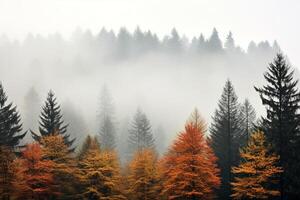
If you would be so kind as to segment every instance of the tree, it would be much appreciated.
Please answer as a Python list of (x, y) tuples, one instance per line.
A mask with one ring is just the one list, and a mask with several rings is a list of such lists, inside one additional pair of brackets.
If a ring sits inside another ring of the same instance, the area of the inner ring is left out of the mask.
[(14, 148), (18, 146), (20, 142), (20, 140), (26, 135), (26, 131), (25, 133), (21, 133), (22, 129), (21, 119), (16, 107), (11, 103), (7, 103), (8, 98), (5, 93), (1, 82), (0, 85), (0, 146), (5, 146), (9, 148)]
[(131, 129), (129, 131), (129, 143), (131, 152), (133, 152), (146, 148), (154, 148), (154, 141), (153, 137), (150, 123), (145, 114), (139, 109), (138, 109), (135, 115), (133, 120)]
[(270, 153), (270, 145), (267, 145), (265, 138), (264, 132), (256, 132), (251, 135), (247, 146), (242, 149), (240, 154), (241, 154), (242, 161), (237, 167), (233, 167), (232, 171), (235, 175), (234, 181), (232, 185), (233, 194), (230, 196), (234, 199), (269, 199), (272, 197), (280, 196), (280, 192), (269, 187), (268, 186), (275, 182), (282, 170), (280, 167), (276, 166), (280, 157), (273, 153)]
[(207, 46), (208, 50), (212, 52), (218, 52), (222, 51), (223, 47), (222, 46), (222, 41), (220, 39), (217, 31), (216, 28), (214, 28), (211, 36), (208, 41)]
[(14, 172), (13, 165), (13, 161), (15, 158), (15, 156), (11, 148), (4, 146), (0, 146), (0, 199), (3, 200), (9, 200), (14, 190), (13, 187)]
[(256, 114), (255, 110), (251, 104), (250, 103), (248, 99), (246, 99), (242, 105), (240, 111), (241, 117), (240, 115), (241, 121), (241, 126), (243, 133), (244, 131), (243, 136), (245, 136), (248, 141), (250, 137), (250, 133), (253, 132), (254, 128), (254, 124), (256, 119)]
[(160, 174), (158, 170), (157, 156), (153, 149), (148, 149), (144, 148), (146, 149), (139, 150), (134, 154), (133, 158), (129, 164), (128, 169), (128, 173), (126, 177), (127, 181), (128, 181), (127, 186), (127, 193), (128, 199), (136, 200), (145, 199), (151, 199), (156, 200), (161, 199), (159, 195), (161, 189), (160, 185), (161, 178)]
[[(219, 170), (216, 163), (217, 159), (212, 150), (205, 139), (203, 130), (193, 123), (188, 123), (185, 127), (185, 131), (181, 132), (171, 146), (169, 151), (163, 159), (163, 164), (164, 168), (163, 173), (164, 180), (163, 187), (163, 194), (167, 196), (168, 199), (183, 199), (187, 200), (202, 199), (214, 199), (214, 189), (216, 189), (220, 186)], [(200, 125), (204, 127), (204, 124)]]
[(14, 161), (15, 171), (15, 179), (13, 183), (14, 188), (15, 192), (14, 193), (14, 197), (18, 199), (47, 199), (52, 192), (51, 190), (53, 183), (53, 177), (52, 173), (53, 163), (51, 160), (43, 160), (42, 156), (42, 150), (39, 144), (35, 143), (26, 146), (26, 149), (22, 153), (22, 157), (17, 159)]
[(99, 119), (100, 129), (99, 131), (101, 148), (105, 150), (112, 150), (115, 148), (116, 144), (115, 138), (116, 132), (116, 128), (114, 120), (114, 105), (113, 105), (111, 96), (106, 86), (104, 86), (102, 90), (100, 102), (100, 110), (98, 118)]
[(33, 137), (36, 141), (40, 141), (42, 136), (43, 137), (48, 136), (55, 134), (59, 134), (63, 136), (64, 142), (70, 149), (68, 150), (73, 151), (76, 149), (72, 147), (73, 142), (74, 144), (75, 139), (70, 139), (70, 135), (66, 133), (68, 125), (64, 125), (64, 120), (63, 122), (60, 106), (57, 104), (56, 99), (53, 92), (50, 90), (48, 94), (48, 96), (44, 106), (42, 107), (42, 111), (40, 117), (39, 126), (40, 124), (39, 129), (40, 135), (37, 134), (32, 131), (31, 132)]
[(224, 45), (227, 50), (232, 51), (235, 49), (235, 42), (232, 36), (232, 32), (230, 31), (226, 39), (226, 41)]
[(199, 131), (200, 131), (204, 133), (207, 131), (206, 128), (207, 126), (205, 121), (200, 114), (197, 108), (196, 107), (190, 116), (187, 122), (187, 124), (191, 124), (199, 129)]
[(76, 165), (75, 160), (70, 153), (68, 148), (64, 141), (64, 138), (59, 134), (54, 134), (42, 137), (40, 142), (42, 146), (43, 159), (52, 161), (53, 163), (52, 171), (54, 183), (52, 190), (53, 194), (54, 194), (60, 198), (68, 198), (72, 197), (72, 195), (76, 194), (76, 191), (74, 183), (78, 182), (76, 175)]
[(83, 147), (85, 150), (78, 162), (79, 174), (79, 179), (83, 186), (80, 196), (93, 200), (103, 199), (112, 200), (125, 199), (120, 190), (120, 180), (121, 182), (120, 174), (120, 170), (119, 166), (115, 152), (111, 151), (105, 151), (101, 152), (100, 149), (99, 144), (96, 138), (87, 137)]
[(271, 143), (273, 147), (273, 151), (280, 156), (279, 162), (278, 164), (282, 167), (284, 171), (281, 175), (280, 182), (280, 191), (283, 199), (299, 197), (300, 193), (298, 189), (300, 186), (300, 172), (300, 164), (299, 166), (300, 159), (299, 155), (300, 139), (299, 133), (300, 131), (300, 116), (299, 112), (300, 104), (300, 94), (297, 88), (298, 81), (293, 80), (293, 71), (291, 71), (282, 54), (277, 54), (274, 62), (269, 64), (268, 71), (264, 74), (267, 84), (261, 88), (255, 87), (255, 89), (260, 95), (263, 104), (266, 108), (267, 116), (262, 118), (262, 124), (261, 129), (266, 135), (267, 141)]
[(219, 191), (219, 197), (223, 199), (230, 199), (231, 187), (230, 183), (232, 180), (232, 176), (231, 167), (238, 164), (239, 151), (240, 143), (241, 133), (239, 114), (239, 110), (238, 99), (235, 93), (232, 83), (228, 80), (225, 85), (224, 89), (218, 104), (218, 108), (215, 112), (212, 123), (210, 129), (210, 133), (211, 145), (213, 149), (215, 154), (218, 158), (218, 167), (220, 168), (221, 172), (222, 183)]

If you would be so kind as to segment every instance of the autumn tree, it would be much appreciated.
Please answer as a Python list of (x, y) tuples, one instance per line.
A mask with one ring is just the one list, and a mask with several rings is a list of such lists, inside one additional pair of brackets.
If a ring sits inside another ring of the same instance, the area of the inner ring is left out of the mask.
[(31, 130), (32, 136), (36, 141), (40, 141), (42, 137), (49, 136), (53, 134), (58, 134), (62, 136), (65, 144), (68, 146), (70, 151), (74, 151), (76, 149), (72, 147), (72, 145), (76, 139), (70, 139), (70, 134), (66, 133), (67, 129), (67, 125), (64, 125), (64, 120), (63, 122), (60, 106), (57, 102), (53, 92), (50, 90), (48, 94), (47, 99), (44, 106), (42, 107), (42, 111), (40, 116), (39, 127), (39, 134), (36, 133), (32, 131)]
[(13, 191), (14, 191), (12, 183), (14, 178), (13, 161), (15, 158), (15, 156), (11, 148), (4, 146), (0, 146), (0, 199), (3, 200), (9, 200), (11, 196)]
[(42, 146), (43, 159), (49, 160), (53, 162), (52, 172), (53, 174), (54, 186), (51, 190), (60, 198), (69, 198), (76, 193), (73, 182), (74, 183), (78, 182), (75, 175), (76, 173), (76, 165), (75, 160), (69, 152), (69, 150), (62, 135), (58, 134), (53, 134), (51, 135), (42, 137), (40, 142)]
[(150, 122), (145, 114), (139, 109), (138, 109), (134, 117), (131, 128), (129, 131), (129, 144), (130, 152), (134, 153), (135, 151), (144, 149), (145, 148), (154, 148), (154, 139), (152, 133)]
[(137, 150), (128, 166), (128, 170), (126, 178), (127, 180), (127, 193), (128, 199), (137, 200), (143, 199), (148, 200), (157, 200), (161, 199), (159, 195), (161, 190), (161, 175), (158, 170), (158, 165), (157, 160), (158, 162), (157, 154), (152, 150), (154, 149), (150, 149), (144, 148), (146, 149)]
[(256, 132), (251, 135), (247, 146), (242, 149), (240, 153), (242, 162), (237, 167), (233, 167), (232, 171), (236, 177), (232, 183), (233, 189), (232, 187), (233, 192), (231, 196), (234, 199), (269, 199), (272, 197), (280, 196), (280, 190), (275, 190), (269, 187), (275, 182), (278, 182), (279, 175), (282, 171), (281, 167), (277, 167), (277, 162), (280, 158), (274, 153), (270, 153), (270, 144), (268, 146), (263, 132)]
[(266, 108), (267, 116), (262, 118), (261, 129), (266, 135), (267, 141), (272, 144), (274, 152), (280, 156), (279, 163), (278, 164), (283, 167), (284, 172), (281, 174), (280, 183), (281, 194), (283, 199), (288, 198), (295, 198), (299, 197), (300, 193), (299, 189), (300, 185), (300, 153), (299, 149), (300, 145), (300, 116), (299, 112), (300, 106), (300, 93), (297, 87), (299, 81), (293, 79), (293, 72), (287, 63), (282, 54), (278, 54), (272, 63), (269, 64), (268, 71), (264, 74), (267, 84), (261, 88), (255, 87), (256, 90), (260, 95), (263, 104)]
[[(163, 159), (164, 167), (164, 175), (163, 192), (167, 197), (169, 199), (183, 199), (187, 200), (202, 199), (214, 199), (214, 190), (220, 186), (219, 170), (216, 163), (217, 159), (207, 142), (204, 136), (203, 129), (198, 126), (199, 124), (195, 122), (186, 124), (185, 131), (181, 132), (171, 146), (169, 151)], [(202, 123), (201, 127), (204, 126)]]
[(240, 145), (244, 143), (239, 140), (244, 137), (242, 137), (242, 133), (239, 114), (239, 108), (238, 99), (233, 86), (231, 82), (228, 80), (225, 85), (224, 89), (218, 104), (218, 108), (215, 112), (213, 117), (213, 121), (210, 128), (210, 135), (211, 145), (218, 159), (217, 163), (221, 171), (221, 186), (218, 192), (219, 197), (223, 199), (230, 199), (231, 187), (230, 183), (232, 180), (232, 176), (231, 167), (238, 164), (239, 158), (239, 151)]
[(22, 156), (14, 161), (15, 173), (15, 178), (13, 182), (14, 190), (14, 198), (19, 199), (47, 199), (52, 193), (51, 189), (53, 184), (53, 177), (52, 173), (53, 163), (51, 160), (44, 160), (42, 156), (42, 150), (39, 144), (34, 143), (26, 146), (26, 149), (22, 152)]
[(81, 152), (78, 163), (79, 172), (78, 173), (79, 179), (82, 184), (82, 189), (79, 196), (82, 197), (93, 200), (103, 199), (112, 200), (125, 199), (120, 190), (120, 183), (121, 179), (120, 174), (120, 169), (116, 153), (113, 151), (105, 151), (101, 152), (99, 144), (96, 138), (92, 138), (88, 136), (85, 142)]
[(10, 148), (14, 148), (18, 146), (20, 142), (20, 140), (26, 135), (26, 131), (25, 133), (21, 133), (22, 129), (21, 119), (16, 107), (11, 103), (7, 102), (8, 98), (4, 90), (1, 81), (0, 83), (0, 146), (5, 146)]

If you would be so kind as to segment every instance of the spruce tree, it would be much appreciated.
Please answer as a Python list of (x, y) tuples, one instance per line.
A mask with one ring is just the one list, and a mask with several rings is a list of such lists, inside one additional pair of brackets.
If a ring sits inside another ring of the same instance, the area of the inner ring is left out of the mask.
[(298, 81), (293, 79), (293, 71), (291, 71), (290, 67), (286, 62), (282, 54), (277, 54), (277, 55), (273, 62), (269, 64), (268, 71), (264, 74), (267, 84), (261, 88), (255, 87), (255, 89), (260, 95), (263, 104), (266, 108), (267, 115), (261, 119), (261, 130), (266, 133), (267, 141), (273, 145), (273, 151), (279, 155), (280, 159), (278, 164), (282, 167), (284, 171), (281, 175), (280, 182), (280, 191), (283, 199), (296, 197), (300, 195), (299, 186), (300, 188), (300, 164), (299, 166), (300, 158), (299, 154), (300, 140), (300, 117), (299, 113), (300, 103), (300, 93), (297, 87)]
[(112, 99), (108, 90), (105, 86), (104, 86), (102, 90), (100, 102), (100, 110), (98, 118), (100, 126), (100, 130), (99, 131), (101, 148), (105, 150), (111, 150), (115, 148), (116, 144), (115, 138), (116, 132), (116, 128), (114, 118), (114, 106), (112, 102)]
[(32, 136), (36, 141), (40, 141), (42, 137), (49, 136), (54, 134), (58, 134), (62, 135), (63, 138), (65, 143), (72, 152), (76, 149), (72, 147), (73, 142), (74, 144), (75, 139), (71, 139), (69, 134), (66, 133), (68, 125), (64, 125), (64, 120), (63, 122), (60, 106), (57, 102), (53, 92), (50, 90), (48, 94), (47, 101), (46, 99), (45, 104), (42, 108), (42, 111), (40, 116), (39, 127), (39, 133), (41, 134), (37, 134), (32, 131), (31, 130)]
[(241, 126), (243, 133), (243, 138), (244, 136), (247, 140), (250, 138), (250, 134), (254, 129), (254, 125), (256, 118), (256, 113), (254, 108), (250, 103), (248, 99), (247, 98), (241, 106), (240, 111)]
[(21, 119), (16, 107), (11, 103), (7, 103), (8, 98), (5, 93), (1, 82), (0, 85), (0, 146), (6, 146), (10, 148), (14, 148), (18, 146), (20, 142), (20, 140), (26, 135), (26, 131), (25, 133), (21, 133), (22, 129)]
[(211, 144), (215, 154), (218, 158), (217, 164), (221, 171), (221, 186), (219, 192), (219, 197), (222, 199), (230, 199), (231, 188), (230, 183), (232, 180), (232, 176), (231, 167), (238, 163), (239, 152), (238, 152), (241, 135), (240, 121), (239, 116), (239, 108), (238, 99), (235, 93), (232, 83), (228, 80), (225, 85), (222, 96), (218, 104), (218, 108), (215, 112), (210, 130)]
[(145, 114), (139, 109), (138, 109), (134, 117), (134, 118), (131, 129), (129, 131), (129, 143), (130, 151), (133, 152), (144, 149), (145, 148), (154, 148), (154, 141), (153, 137), (150, 123)]

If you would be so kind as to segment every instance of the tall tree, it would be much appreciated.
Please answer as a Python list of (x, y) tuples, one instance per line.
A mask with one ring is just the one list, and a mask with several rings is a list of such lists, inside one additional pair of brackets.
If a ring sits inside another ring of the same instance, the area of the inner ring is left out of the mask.
[(106, 86), (105, 85), (102, 89), (100, 103), (99, 113), (98, 118), (100, 126), (99, 131), (101, 148), (105, 150), (112, 150), (115, 148), (116, 144), (115, 138), (116, 134), (116, 129), (114, 111), (114, 106), (112, 100), (112, 98)]
[(17, 199), (46, 199), (52, 194), (51, 188), (54, 183), (52, 174), (53, 162), (49, 160), (43, 160), (42, 156), (42, 149), (39, 144), (35, 143), (26, 146), (26, 150), (22, 151), (22, 156), (14, 161), (15, 173), (15, 179), (13, 183), (15, 189), (14, 196)]
[(6, 146), (10, 148), (14, 148), (18, 146), (20, 142), (20, 140), (26, 135), (26, 131), (25, 133), (21, 133), (22, 129), (21, 119), (16, 107), (11, 103), (7, 103), (8, 98), (5, 93), (1, 82), (0, 85), (0, 146)]
[(74, 151), (75, 149), (76, 148), (72, 148), (72, 144), (74, 143), (75, 139), (71, 139), (69, 134), (66, 133), (68, 125), (64, 125), (64, 120), (63, 122), (60, 106), (57, 102), (53, 92), (50, 90), (48, 94), (47, 99), (44, 106), (42, 107), (42, 111), (40, 116), (39, 127), (39, 133), (41, 134), (37, 134), (31, 130), (32, 136), (36, 141), (40, 141), (42, 136), (43, 137), (48, 136), (55, 134), (59, 134), (63, 136), (64, 142), (70, 149), (70, 151)]
[(230, 183), (232, 180), (232, 176), (231, 167), (238, 163), (239, 152), (238, 152), (241, 135), (240, 121), (239, 116), (239, 110), (238, 99), (235, 93), (232, 83), (228, 80), (225, 85), (224, 89), (218, 104), (218, 108), (215, 112), (212, 123), (210, 129), (211, 144), (216, 156), (218, 157), (218, 167), (220, 168), (221, 172), (222, 183), (219, 192), (219, 197), (222, 199), (230, 199), (231, 187)]
[(0, 199), (3, 200), (9, 200), (14, 191), (13, 184), (14, 176), (13, 161), (15, 158), (15, 156), (10, 147), (0, 146)]
[(208, 49), (206, 50), (213, 52), (218, 52), (222, 51), (223, 48), (222, 43), (222, 42), (219, 37), (218, 32), (216, 29), (217, 28), (214, 28), (212, 34), (207, 43), (207, 47)]
[(254, 124), (256, 119), (256, 113), (254, 108), (250, 103), (248, 99), (246, 99), (243, 104), (242, 103), (240, 110), (241, 126), (243, 133), (244, 131), (243, 136), (247, 138), (247, 141), (250, 137), (250, 133), (253, 132), (254, 128)]
[(154, 148), (154, 141), (153, 137), (150, 123), (148, 119), (144, 113), (139, 109), (138, 109), (135, 115), (133, 120), (131, 129), (129, 131), (129, 142), (130, 152), (134, 152), (145, 148)]
[(278, 182), (278, 176), (282, 171), (281, 167), (276, 166), (280, 157), (273, 153), (270, 153), (270, 145), (267, 145), (265, 138), (264, 132), (256, 132), (251, 135), (249, 140), (247, 146), (242, 149), (240, 154), (241, 154), (242, 161), (237, 167), (233, 167), (232, 170), (235, 176), (233, 184), (233, 194), (230, 196), (234, 199), (269, 199), (272, 197), (280, 196), (280, 191), (270, 188), (271, 183)]
[(284, 172), (281, 174), (280, 183), (281, 199), (294, 198), (300, 195), (299, 186), (300, 188), (300, 172), (300, 158), (299, 154), (300, 140), (299, 131), (300, 133), (300, 116), (299, 112), (300, 104), (300, 93), (297, 87), (298, 81), (293, 80), (293, 71), (290, 70), (290, 66), (286, 62), (282, 54), (277, 54), (274, 62), (269, 64), (268, 71), (264, 74), (267, 84), (261, 88), (255, 87), (255, 89), (260, 95), (262, 102), (266, 107), (267, 115), (262, 118), (262, 125), (261, 129), (265, 132), (267, 139), (273, 146), (273, 150), (280, 156), (279, 165), (283, 167)]
[(136, 152), (128, 167), (128, 173), (126, 177), (127, 181), (127, 193), (128, 199), (136, 200), (145, 199), (149, 199), (157, 200), (161, 199), (159, 195), (161, 188), (161, 177), (158, 169), (157, 156), (153, 149), (143, 149)]
[(226, 39), (226, 41), (224, 45), (226, 49), (226, 50), (233, 51), (235, 47), (235, 42), (232, 35), (232, 32), (230, 31)]
[[(163, 188), (163, 194), (167, 196), (168, 199), (183, 199), (187, 200), (202, 199), (212, 199), (215, 197), (214, 193), (214, 189), (218, 188), (220, 184), (219, 170), (217, 167), (216, 158), (211, 148), (208, 144), (205, 138), (203, 129), (199, 129), (199, 126), (195, 123), (188, 123), (185, 127), (185, 131), (181, 132), (173, 143), (165, 157), (163, 159), (163, 175), (164, 179)], [(204, 127), (204, 124), (200, 125)]]

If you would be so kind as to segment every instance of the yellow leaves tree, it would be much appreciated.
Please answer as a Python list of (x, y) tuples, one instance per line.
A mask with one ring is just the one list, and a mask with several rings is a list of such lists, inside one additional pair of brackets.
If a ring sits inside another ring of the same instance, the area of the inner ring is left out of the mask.
[(141, 200), (139, 199), (148, 200), (155, 200), (161, 199), (159, 195), (161, 190), (161, 176), (158, 164), (157, 155), (153, 149), (143, 149), (137, 151), (134, 155), (131, 161), (128, 166), (127, 183), (127, 189), (128, 199), (135, 200)]
[(76, 191), (73, 184), (77, 182), (75, 174), (76, 170), (76, 164), (75, 160), (70, 153), (68, 147), (65, 143), (63, 137), (59, 134), (53, 134), (51, 135), (42, 137), (41, 141), (43, 158), (44, 159), (53, 161), (53, 166), (52, 170), (55, 187), (52, 188), (54, 194), (55, 194), (62, 198), (68, 198), (72, 196)]
[(88, 136), (83, 146), (84, 151), (83, 149), (80, 153), (78, 164), (79, 173), (78, 174), (82, 187), (81, 197), (91, 200), (115, 200), (126, 199), (121, 193), (120, 188), (121, 179), (120, 174), (120, 168), (117, 157), (116, 153), (113, 151), (105, 151), (101, 152), (99, 144), (96, 138), (92, 138)]
[(277, 196), (280, 196), (280, 192), (277, 190), (269, 188), (268, 186), (273, 183), (277, 183), (276, 179), (282, 171), (282, 169), (276, 165), (280, 157), (272, 153), (270, 153), (270, 149), (265, 140), (265, 136), (263, 132), (254, 132), (250, 137), (248, 144), (245, 148), (241, 150), (240, 156), (242, 161), (240, 165), (232, 168), (232, 171), (235, 175), (234, 181), (232, 185), (233, 194), (231, 195), (233, 199), (266, 199)]

